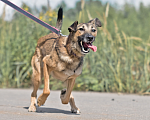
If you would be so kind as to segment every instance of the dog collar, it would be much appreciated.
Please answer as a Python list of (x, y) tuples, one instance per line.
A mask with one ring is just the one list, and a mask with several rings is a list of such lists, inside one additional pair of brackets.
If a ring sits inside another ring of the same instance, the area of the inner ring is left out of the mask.
[(71, 53), (75, 56), (77, 55), (75, 53)]
[(71, 55), (78, 58), (82, 58), (78, 56), (73, 52), (73, 51), (71, 51)]

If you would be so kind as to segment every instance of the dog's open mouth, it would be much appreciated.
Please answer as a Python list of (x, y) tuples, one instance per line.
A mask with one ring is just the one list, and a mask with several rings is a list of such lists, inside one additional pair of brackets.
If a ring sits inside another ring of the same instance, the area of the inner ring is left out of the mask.
[(82, 41), (80, 43), (81, 47), (81, 51), (85, 53), (88, 53), (90, 48), (92, 50), (95, 52), (97, 51), (97, 47), (93, 45), (92, 46), (92, 42), (87, 43)]

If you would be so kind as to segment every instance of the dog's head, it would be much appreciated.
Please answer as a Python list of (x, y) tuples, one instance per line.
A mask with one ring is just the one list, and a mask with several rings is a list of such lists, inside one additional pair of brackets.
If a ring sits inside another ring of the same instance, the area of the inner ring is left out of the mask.
[(91, 44), (95, 41), (95, 38), (97, 34), (97, 27), (101, 27), (101, 23), (99, 19), (98, 18), (94, 18), (96, 19), (91, 20), (87, 23), (82, 23), (78, 24), (78, 21), (75, 21), (68, 29), (70, 33), (69, 35), (70, 39), (69, 38), (68, 45), (69, 43), (71, 44), (70, 48), (71, 46), (70, 51), (71, 49), (74, 53), (84, 55), (88, 53), (90, 48), (92, 50), (96, 53), (97, 47)]

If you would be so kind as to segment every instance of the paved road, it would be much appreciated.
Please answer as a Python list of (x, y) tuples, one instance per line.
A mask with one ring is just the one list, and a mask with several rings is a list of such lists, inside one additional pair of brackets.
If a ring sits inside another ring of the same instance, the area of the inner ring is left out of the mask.
[[(44, 106), (38, 108), (37, 112), (28, 112), (28, 108), (30, 104), (30, 95), (32, 90), (30, 89), (0, 89), (0, 120), (150, 120), (150, 96), (128, 95), (122, 94), (108, 93), (86, 92), (73, 92), (74, 98), (75, 96), (76, 105), (80, 108), (81, 112), (80, 114), (74, 114), (70, 112), (70, 106), (61, 104), (60, 97), (59, 99), (60, 94), (60, 91), (51, 91), (51, 94), (46, 102)], [(38, 96), (42, 93), (42, 89), (38, 91)]]

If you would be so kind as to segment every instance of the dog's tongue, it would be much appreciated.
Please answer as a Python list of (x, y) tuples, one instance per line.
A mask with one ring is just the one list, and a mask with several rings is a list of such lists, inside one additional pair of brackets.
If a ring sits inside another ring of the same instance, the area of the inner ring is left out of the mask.
[(97, 51), (97, 47), (93, 45), (86, 44), (88, 47), (89, 48), (95, 52)]

